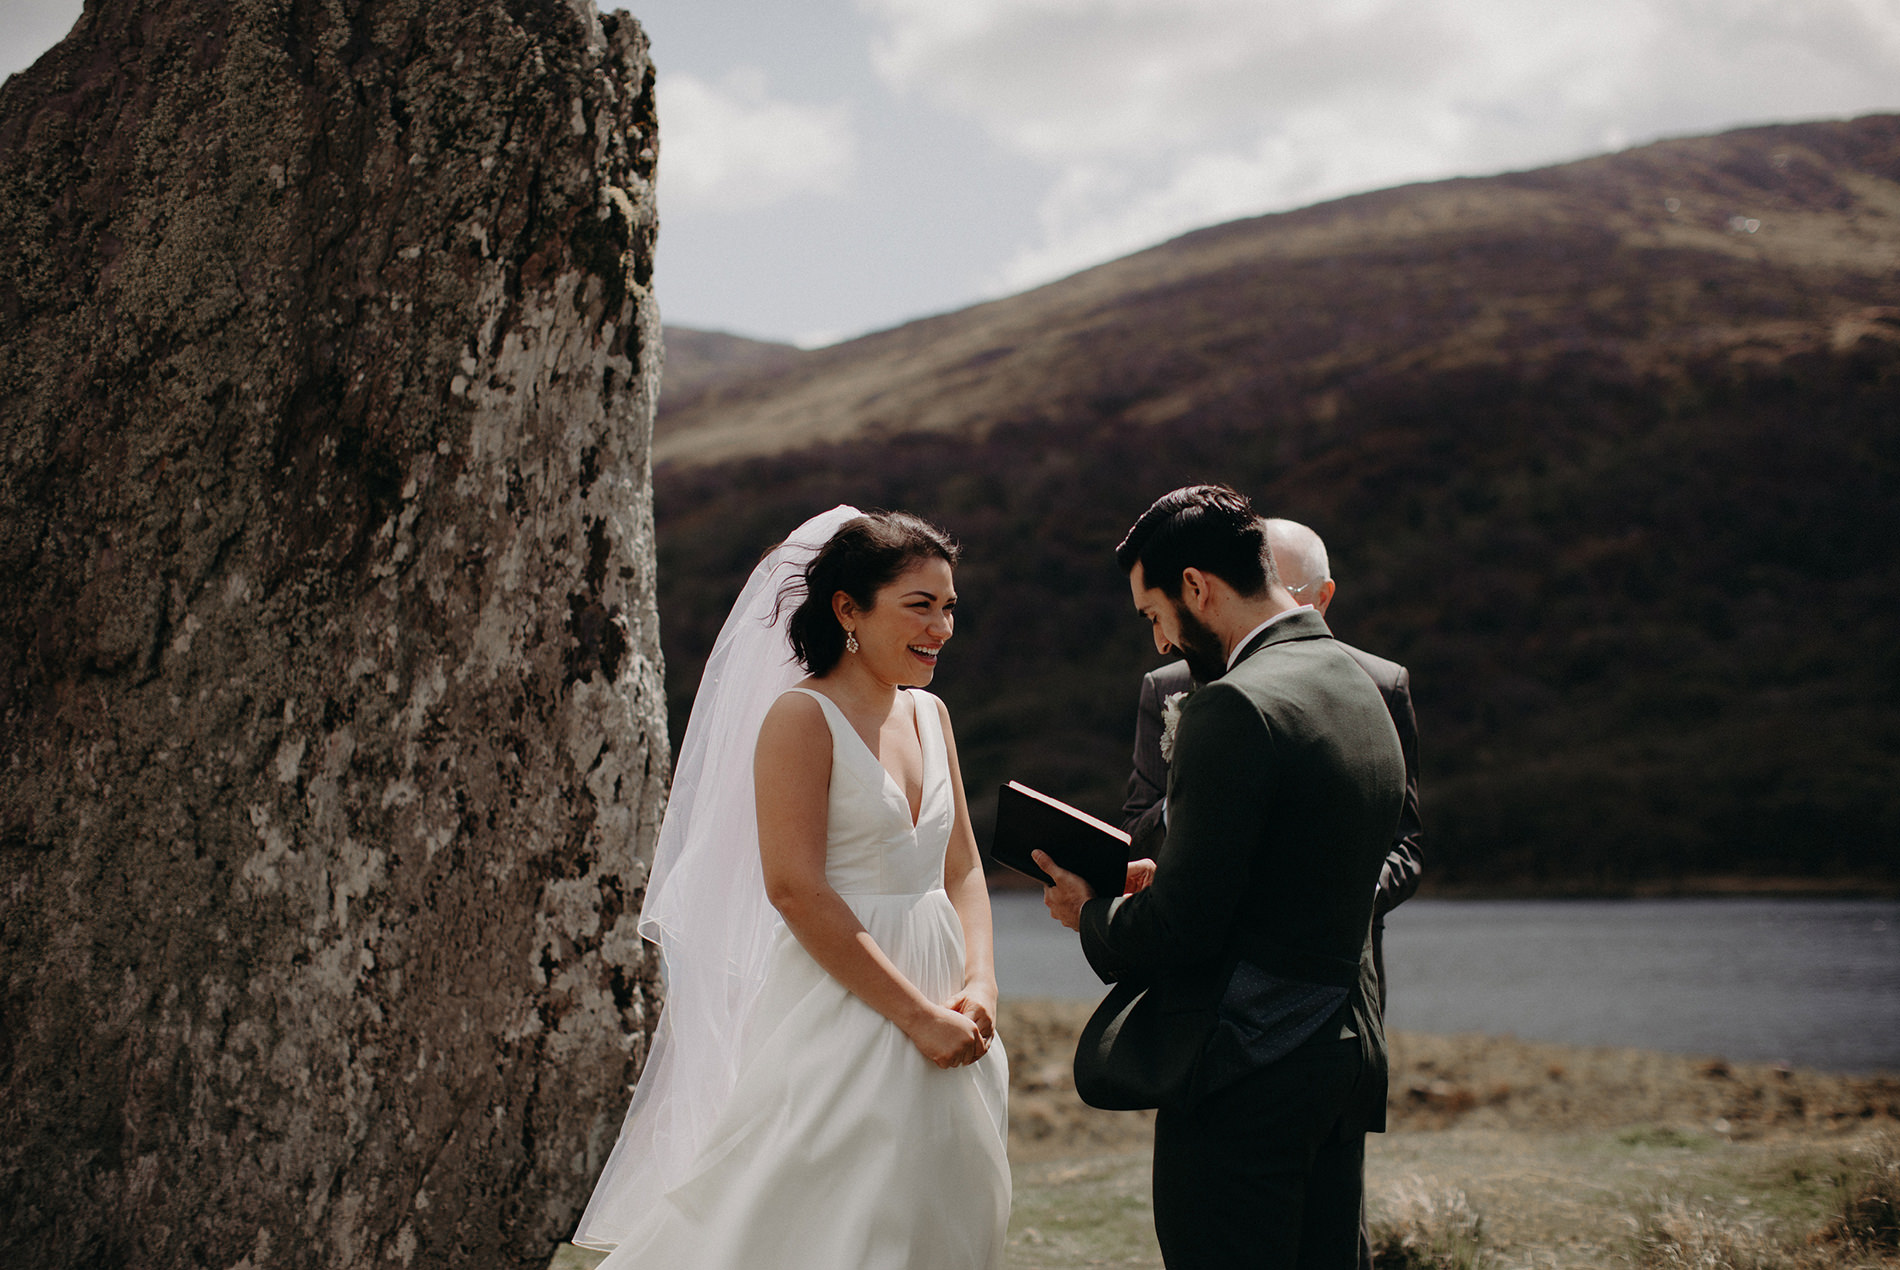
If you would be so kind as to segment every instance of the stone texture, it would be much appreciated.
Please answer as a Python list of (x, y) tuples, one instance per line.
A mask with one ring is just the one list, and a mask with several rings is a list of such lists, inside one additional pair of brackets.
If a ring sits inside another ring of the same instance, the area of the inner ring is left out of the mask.
[(577, 1214), (614, 1135), (650, 1031), (657, 981), (633, 928), (668, 765), (653, 581), (649, 446), (661, 351), (650, 280), (656, 136), (647, 43), (635, 21), (574, 0), (91, 0), (71, 37), (0, 90), (0, 1168), (0, 1264), (16, 1267), (542, 1266)]

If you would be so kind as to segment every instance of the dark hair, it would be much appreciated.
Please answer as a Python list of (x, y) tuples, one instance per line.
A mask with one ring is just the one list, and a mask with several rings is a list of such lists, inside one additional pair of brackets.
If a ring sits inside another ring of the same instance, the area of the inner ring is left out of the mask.
[(845, 651), (845, 634), (832, 609), (832, 598), (841, 590), (866, 611), (874, 605), (876, 592), (902, 574), (913, 561), (938, 557), (954, 567), (960, 559), (960, 548), (943, 530), (910, 513), (875, 511), (845, 522), (813, 557), (801, 577), (789, 583), (779, 596), (781, 609), (795, 597), (799, 601), (788, 622), (788, 634), (796, 658), (811, 675), (823, 676), (836, 666)]
[(1265, 526), (1246, 496), (1225, 485), (1205, 484), (1179, 488), (1157, 499), (1136, 521), (1116, 550), (1116, 560), (1124, 572), (1131, 573), (1138, 560), (1142, 566), (1146, 585), (1160, 589), (1169, 599), (1180, 599), (1183, 569), (1193, 567), (1224, 580), (1242, 597), (1253, 598), (1279, 581), (1267, 548)]

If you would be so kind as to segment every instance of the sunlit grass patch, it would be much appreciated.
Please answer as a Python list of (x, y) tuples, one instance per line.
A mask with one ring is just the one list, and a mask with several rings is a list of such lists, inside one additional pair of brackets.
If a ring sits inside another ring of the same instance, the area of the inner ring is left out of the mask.
[(1666, 1199), (1638, 1220), (1634, 1261), (1639, 1270), (1791, 1270), (1795, 1267), (1824, 1265), (1790, 1249), (1763, 1218), (1742, 1216), (1674, 1198)]
[[(1725, 1205), (1707, 1194), (1696, 1201), (1667, 1197), (1638, 1218), (1633, 1261), (1639, 1270), (1856, 1270), (1900, 1266), (1900, 1136), (1888, 1131), (1821, 1165), (1811, 1157), (1784, 1162), (1749, 1187), (1767, 1202), (1752, 1206), (1748, 1195), (1731, 1195)], [(1826, 1196), (1826, 1208), (1816, 1212), (1821, 1197)]]
[(1374, 1270), (1480, 1270), (1493, 1264), (1486, 1242), (1483, 1217), (1469, 1203), (1462, 1189), (1431, 1190), (1416, 1179), (1400, 1186), (1394, 1199), (1368, 1223)]
[(1710, 1145), (1710, 1139), (1705, 1136), (1688, 1132), (1672, 1126), (1642, 1125), (1629, 1127), (1617, 1135), (1617, 1142), (1629, 1147), (1681, 1150), (1700, 1150)]
[(1103, 1156), (1014, 1167), (1014, 1202), (1009, 1232), (1008, 1266), (1024, 1270), (1079, 1266), (1158, 1267), (1162, 1265), (1153, 1230), (1149, 1156), (1145, 1153)]

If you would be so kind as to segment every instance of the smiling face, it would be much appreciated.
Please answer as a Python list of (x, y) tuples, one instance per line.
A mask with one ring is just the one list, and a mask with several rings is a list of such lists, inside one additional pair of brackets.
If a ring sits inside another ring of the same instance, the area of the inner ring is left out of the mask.
[(927, 686), (932, 680), (940, 651), (953, 633), (956, 600), (951, 565), (933, 556), (915, 560), (890, 583), (879, 589), (869, 610), (859, 609), (843, 591), (834, 596), (834, 607), (842, 625), (856, 636), (858, 653), (847, 653), (843, 665), (856, 664), (879, 681), (896, 686)]

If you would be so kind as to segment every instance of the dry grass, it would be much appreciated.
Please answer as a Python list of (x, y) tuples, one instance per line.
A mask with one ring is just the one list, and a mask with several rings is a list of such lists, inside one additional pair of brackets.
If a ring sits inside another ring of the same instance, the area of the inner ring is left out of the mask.
[(1399, 1032), (1392, 1035), (1388, 1114), (1395, 1130), (1441, 1128), (1457, 1124), (1488, 1127), (1586, 1131), (1644, 1126), (1742, 1141), (1781, 1133), (1844, 1132), (1864, 1125), (1900, 1119), (1900, 1080), (1890, 1076), (1851, 1077), (1762, 1063), (1740, 1063), (1616, 1047), (1576, 1047), (1474, 1035), (1429, 1035)]
[[(1498, 1037), (1395, 1036), (1390, 1132), (1368, 1139), (1367, 1196), (1379, 1267), (1385, 1270), (1756, 1270), (1900, 1270), (1900, 1134), (1894, 1130), (1900, 1082), (1883, 1077), (1851, 1078), (1634, 1051), (1539, 1045)], [(1051, 1270), (1100, 1265), (1159, 1270), (1148, 1187), (1153, 1114), (1099, 1112), (1083, 1106), (1074, 1094), (1068, 1064), (1089, 1003), (1008, 1002), (999, 1023), (1011, 1052), (1011, 1150), (1016, 1192), (1006, 1264), (1014, 1270)], [(599, 1256), (568, 1248), (550, 1270), (586, 1270)]]
[(1633, 1261), (1640, 1270), (1869, 1270), (1900, 1265), (1900, 1136), (1889, 1130), (1877, 1134), (1846, 1153), (1832, 1179), (1837, 1209), (1823, 1225), (1804, 1233), (1799, 1222), (1781, 1221), (1766, 1213), (1740, 1214), (1722, 1209), (1711, 1196), (1695, 1203), (1679, 1197), (1666, 1198), (1638, 1220)]
[(1472, 1208), (1463, 1190), (1432, 1191), (1415, 1180), (1401, 1188), (1386, 1215), (1370, 1222), (1369, 1230), (1374, 1270), (1481, 1270), (1495, 1264), (1486, 1246), (1484, 1217)]
[(1856, 1152), (1839, 1182), (1840, 1210), (1820, 1233), (1819, 1242), (1848, 1249), (1861, 1256), (1900, 1259), (1900, 1133), (1884, 1131)]
[[(1489, 1266), (1496, 1270), (1747, 1265), (1755, 1252), (1768, 1264), (1814, 1270), (1885, 1265), (1861, 1236), (1824, 1239), (1817, 1232), (1846, 1227), (1849, 1207), (1875, 1228), (1894, 1184), (1881, 1159), (1856, 1145), (1900, 1117), (1900, 1082), (1890, 1077), (1854, 1077), (1627, 1049), (1560, 1046), (1493, 1037), (1403, 1034), (1393, 1036), (1389, 1132), (1368, 1141), (1368, 1204), (1384, 1265), (1398, 1267)], [(1068, 1070), (1075, 1037), (1090, 1003), (1007, 1002), (1001, 1024), (1012, 1057), (1011, 1154), (1017, 1165), (1017, 1221), (1012, 1224), (1012, 1266), (1159, 1265), (1144, 1247), (1146, 1157), (1152, 1142), (1152, 1115), (1096, 1112), (1076, 1100)]]
[(1765, 1221), (1738, 1217), (1668, 1198), (1638, 1223), (1635, 1264), (1643, 1270), (1787, 1270), (1791, 1268), (1828, 1265), (1806, 1250), (1790, 1250)]
[[(1548, 1132), (1638, 1131), (1649, 1134), (1702, 1135), (1733, 1142), (1786, 1134), (1840, 1134), (1900, 1119), (1900, 1077), (1849, 1076), (1624, 1048), (1566, 1046), (1479, 1035), (1392, 1033), (1388, 1117), (1394, 1132), (1460, 1127)], [(1063, 1001), (1005, 1001), (999, 1023), (1012, 1062), (1011, 1150), (1022, 1158), (1064, 1158), (1092, 1150), (1141, 1150), (1152, 1135), (1152, 1113), (1106, 1113), (1087, 1108), (1074, 1095), (1070, 1067), (1076, 1038), (1094, 1003)]]

